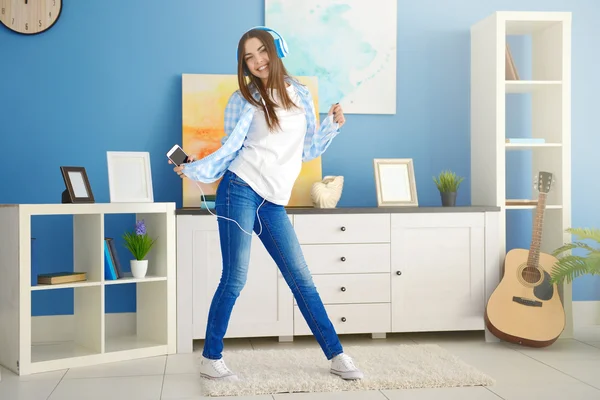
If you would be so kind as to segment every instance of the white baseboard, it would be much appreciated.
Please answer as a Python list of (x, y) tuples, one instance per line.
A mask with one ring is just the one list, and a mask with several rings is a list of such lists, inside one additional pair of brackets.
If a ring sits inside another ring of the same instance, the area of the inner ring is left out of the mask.
[[(41, 343), (70, 341), (74, 339), (75, 327), (73, 315), (59, 315), (57, 316), (44, 316), (32, 317), (32, 343)], [(123, 336), (134, 335), (136, 332), (136, 313), (111, 313), (106, 314), (105, 329), (107, 337), (116, 336)]]
[(574, 327), (582, 327), (596, 325), (600, 325), (600, 301), (572, 301), (573, 313), (573, 323)]

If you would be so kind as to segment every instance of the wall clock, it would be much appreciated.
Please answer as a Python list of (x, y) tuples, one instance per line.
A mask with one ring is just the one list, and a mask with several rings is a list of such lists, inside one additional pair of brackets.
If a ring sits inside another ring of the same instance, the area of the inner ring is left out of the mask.
[(62, 0), (0, 0), (0, 22), (9, 29), (15, 32), (26, 35), (33, 35), (41, 33), (49, 29), (56, 23), (60, 16), (62, 8)]

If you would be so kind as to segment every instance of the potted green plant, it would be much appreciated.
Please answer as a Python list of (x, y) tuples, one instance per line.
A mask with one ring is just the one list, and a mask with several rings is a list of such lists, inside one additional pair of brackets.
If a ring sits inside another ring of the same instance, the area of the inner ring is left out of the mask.
[(464, 179), (464, 177), (459, 177), (455, 173), (448, 170), (445, 170), (440, 173), (438, 177), (432, 177), (441, 195), (442, 206), (448, 206), (453, 207), (456, 203), (456, 198), (458, 189), (461, 183)]
[(147, 234), (144, 220), (136, 222), (136, 223), (134, 232), (126, 232), (123, 236), (127, 248), (131, 253), (135, 259), (130, 261), (131, 269), (132, 273), (135, 278), (144, 278), (146, 275), (148, 267), (148, 261), (145, 257), (151, 249), (157, 239), (151, 239)]
[[(600, 229), (588, 228), (570, 228), (565, 231), (575, 236), (575, 241), (566, 244), (556, 249), (552, 254), (559, 259), (550, 273), (552, 283), (563, 283), (566, 279), (568, 283), (577, 277), (585, 274), (600, 275), (600, 249), (598, 246), (600, 243)], [(577, 249), (585, 250), (587, 253), (583, 255), (574, 255), (569, 252)], [(588, 240), (594, 243), (589, 244), (582, 241)]]

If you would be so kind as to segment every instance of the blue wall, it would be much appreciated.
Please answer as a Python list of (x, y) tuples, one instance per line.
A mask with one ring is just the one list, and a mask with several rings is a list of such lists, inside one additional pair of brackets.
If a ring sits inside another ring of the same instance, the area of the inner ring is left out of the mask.
[[(0, 158), (0, 203), (58, 203), (63, 186), (59, 165), (77, 165), (86, 167), (97, 202), (109, 202), (106, 151), (149, 151), (151, 156), (155, 201), (175, 201), (181, 206), (181, 183), (165, 161), (164, 153), (174, 143), (181, 141), (181, 73), (235, 74), (235, 49), (240, 35), (246, 28), (264, 23), (264, 0), (222, 0), (215, 2), (180, 0), (169, 5), (161, 1), (87, 0), (66, 2), (59, 24), (46, 33), (32, 37), (19, 36), (0, 26)], [(419, 201), (422, 206), (440, 205), (440, 198), (430, 178), (446, 167), (470, 177), (469, 106), (470, 26), (496, 10), (573, 11), (572, 113), (573, 151), (573, 226), (600, 226), (595, 156), (600, 145), (596, 109), (600, 78), (594, 69), (599, 63), (596, 38), (600, 36), (600, 4), (593, 0), (413, 1), (398, 0), (398, 36), (397, 115), (347, 115), (347, 125), (323, 157), (323, 173), (346, 176), (344, 195), (339, 206), (376, 206), (372, 166), (374, 157), (411, 157), (415, 162)], [(32, 234), (38, 238), (41, 272), (61, 269), (71, 264), (71, 219), (67, 217), (35, 217)], [(72, 313), (72, 292), (67, 290), (36, 293), (33, 299), (33, 315)], [(135, 307), (135, 287), (117, 285), (107, 295), (107, 312), (133, 311)], [(600, 300), (600, 279), (585, 277), (575, 282), (574, 300)], [(517, 232), (531, 230), (527, 217), (520, 215), (512, 225), (516, 239), (509, 246), (529, 246), (529, 236)], [(106, 219), (106, 235), (119, 238), (123, 229), (130, 229), (134, 217)], [(467, 178), (457, 199), (460, 205), (470, 204), (470, 184)], [(128, 254), (121, 244), (119, 256), (123, 264), (128, 264)], [(520, 110), (522, 105), (510, 104)]]

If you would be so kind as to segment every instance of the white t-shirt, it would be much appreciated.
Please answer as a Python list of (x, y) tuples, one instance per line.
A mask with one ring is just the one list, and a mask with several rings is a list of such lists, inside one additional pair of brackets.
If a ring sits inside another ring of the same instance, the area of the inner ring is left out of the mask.
[[(275, 204), (282, 205), (287, 205), (289, 201), (293, 187), (302, 167), (302, 155), (307, 124), (305, 113), (300, 98), (293, 85), (289, 85), (287, 89), (288, 95), (297, 107), (287, 110), (281, 107), (275, 108), (279, 119), (280, 129), (270, 132), (262, 108), (257, 108), (243, 146), (235, 160), (231, 164), (229, 169), (245, 181), (262, 197)], [(273, 89), (273, 98), (277, 104), (281, 104), (277, 91)]]

